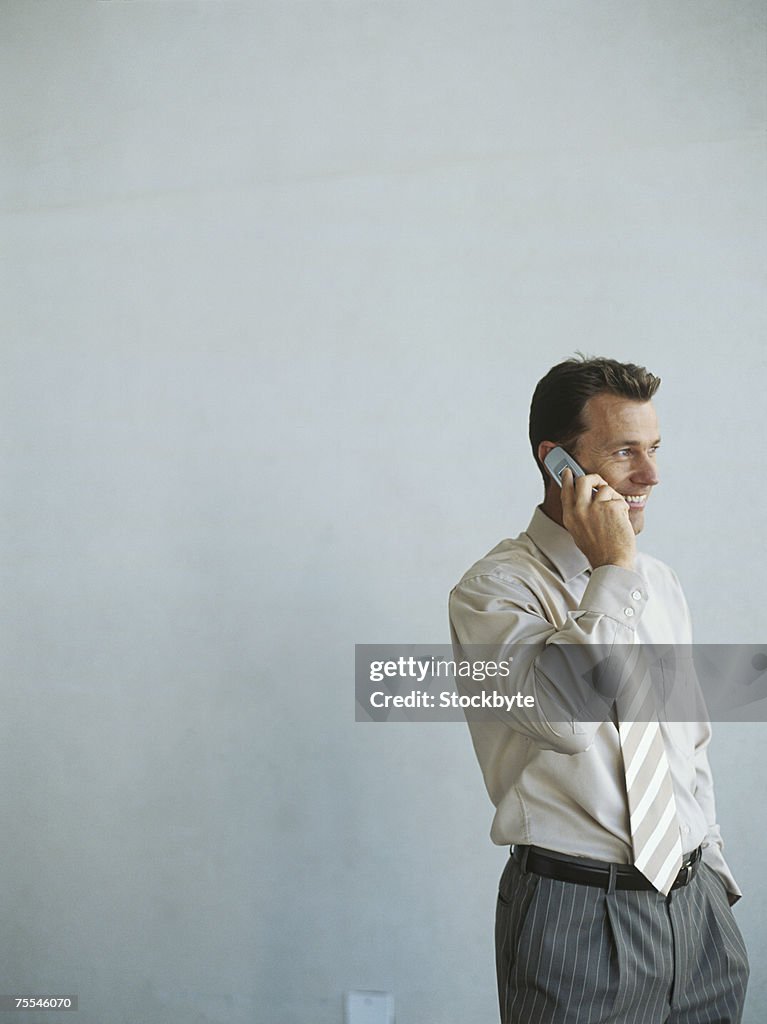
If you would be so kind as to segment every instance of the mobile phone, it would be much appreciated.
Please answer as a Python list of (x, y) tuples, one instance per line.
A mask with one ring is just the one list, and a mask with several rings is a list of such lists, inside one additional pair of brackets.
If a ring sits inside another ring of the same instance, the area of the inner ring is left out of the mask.
[(560, 487), (562, 486), (562, 473), (567, 467), (571, 470), (574, 478), (581, 477), (585, 475), (584, 471), (572, 457), (561, 447), (557, 446), (550, 451), (544, 460), (544, 465), (550, 474)]

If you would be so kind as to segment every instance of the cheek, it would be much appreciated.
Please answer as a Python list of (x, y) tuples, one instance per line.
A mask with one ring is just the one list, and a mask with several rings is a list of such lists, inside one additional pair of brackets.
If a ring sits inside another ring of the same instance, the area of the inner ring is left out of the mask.
[(607, 465), (598, 471), (610, 486), (619, 491), (624, 490), (627, 483), (627, 478), (625, 473), (620, 468), (613, 465)]

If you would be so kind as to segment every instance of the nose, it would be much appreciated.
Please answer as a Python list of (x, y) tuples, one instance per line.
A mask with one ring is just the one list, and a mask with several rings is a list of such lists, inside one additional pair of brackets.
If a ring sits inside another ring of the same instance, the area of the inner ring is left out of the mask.
[(654, 457), (648, 454), (641, 454), (638, 456), (639, 462), (635, 466), (631, 475), (633, 482), (646, 486), (654, 486), (659, 483), (659, 476), (657, 466)]

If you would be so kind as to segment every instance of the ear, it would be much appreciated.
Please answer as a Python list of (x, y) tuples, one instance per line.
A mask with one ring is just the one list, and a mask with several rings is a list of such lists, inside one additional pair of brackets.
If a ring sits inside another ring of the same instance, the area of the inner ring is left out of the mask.
[(546, 457), (549, 453), (552, 450), (557, 446), (555, 442), (547, 441), (541, 441), (537, 450), (538, 458), (541, 464), (542, 465)]

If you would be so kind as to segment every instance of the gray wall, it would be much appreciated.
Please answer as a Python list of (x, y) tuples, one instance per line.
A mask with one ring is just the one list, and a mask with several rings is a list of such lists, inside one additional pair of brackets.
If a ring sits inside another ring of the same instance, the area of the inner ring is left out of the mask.
[[(526, 526), (540, 487), (525, 441), (528, 396), (542, 371), (577, 348), (642, 361), (662, 376), (663, 475), (642, 546), (673, 563), (687, 588), (701, 642), (763, 639), (764, 503), (765, 8), (761, 1), (423, 0), (240, 0), (5, 0), (0, 9), (3, 81), (2, 586), (1, 991), (79, 992), (81, 1022), (335, 1024), (347, 988), (394, 991), (400, 1024), (491, 1024), (496, 1018), (491, 938), (495, 888), (505, 853), (488, 842), (491, 812), (464, 726), (353, 723), (353, 643), (446, 641), (447, 590), (476, 556)], [(755, 961), (748, 1022), (763, 1021), (766, 1004), (763, 792), (765, 725), (720, 726), (712, 754), (729, 857), (747, 895), (736, 909)]]

